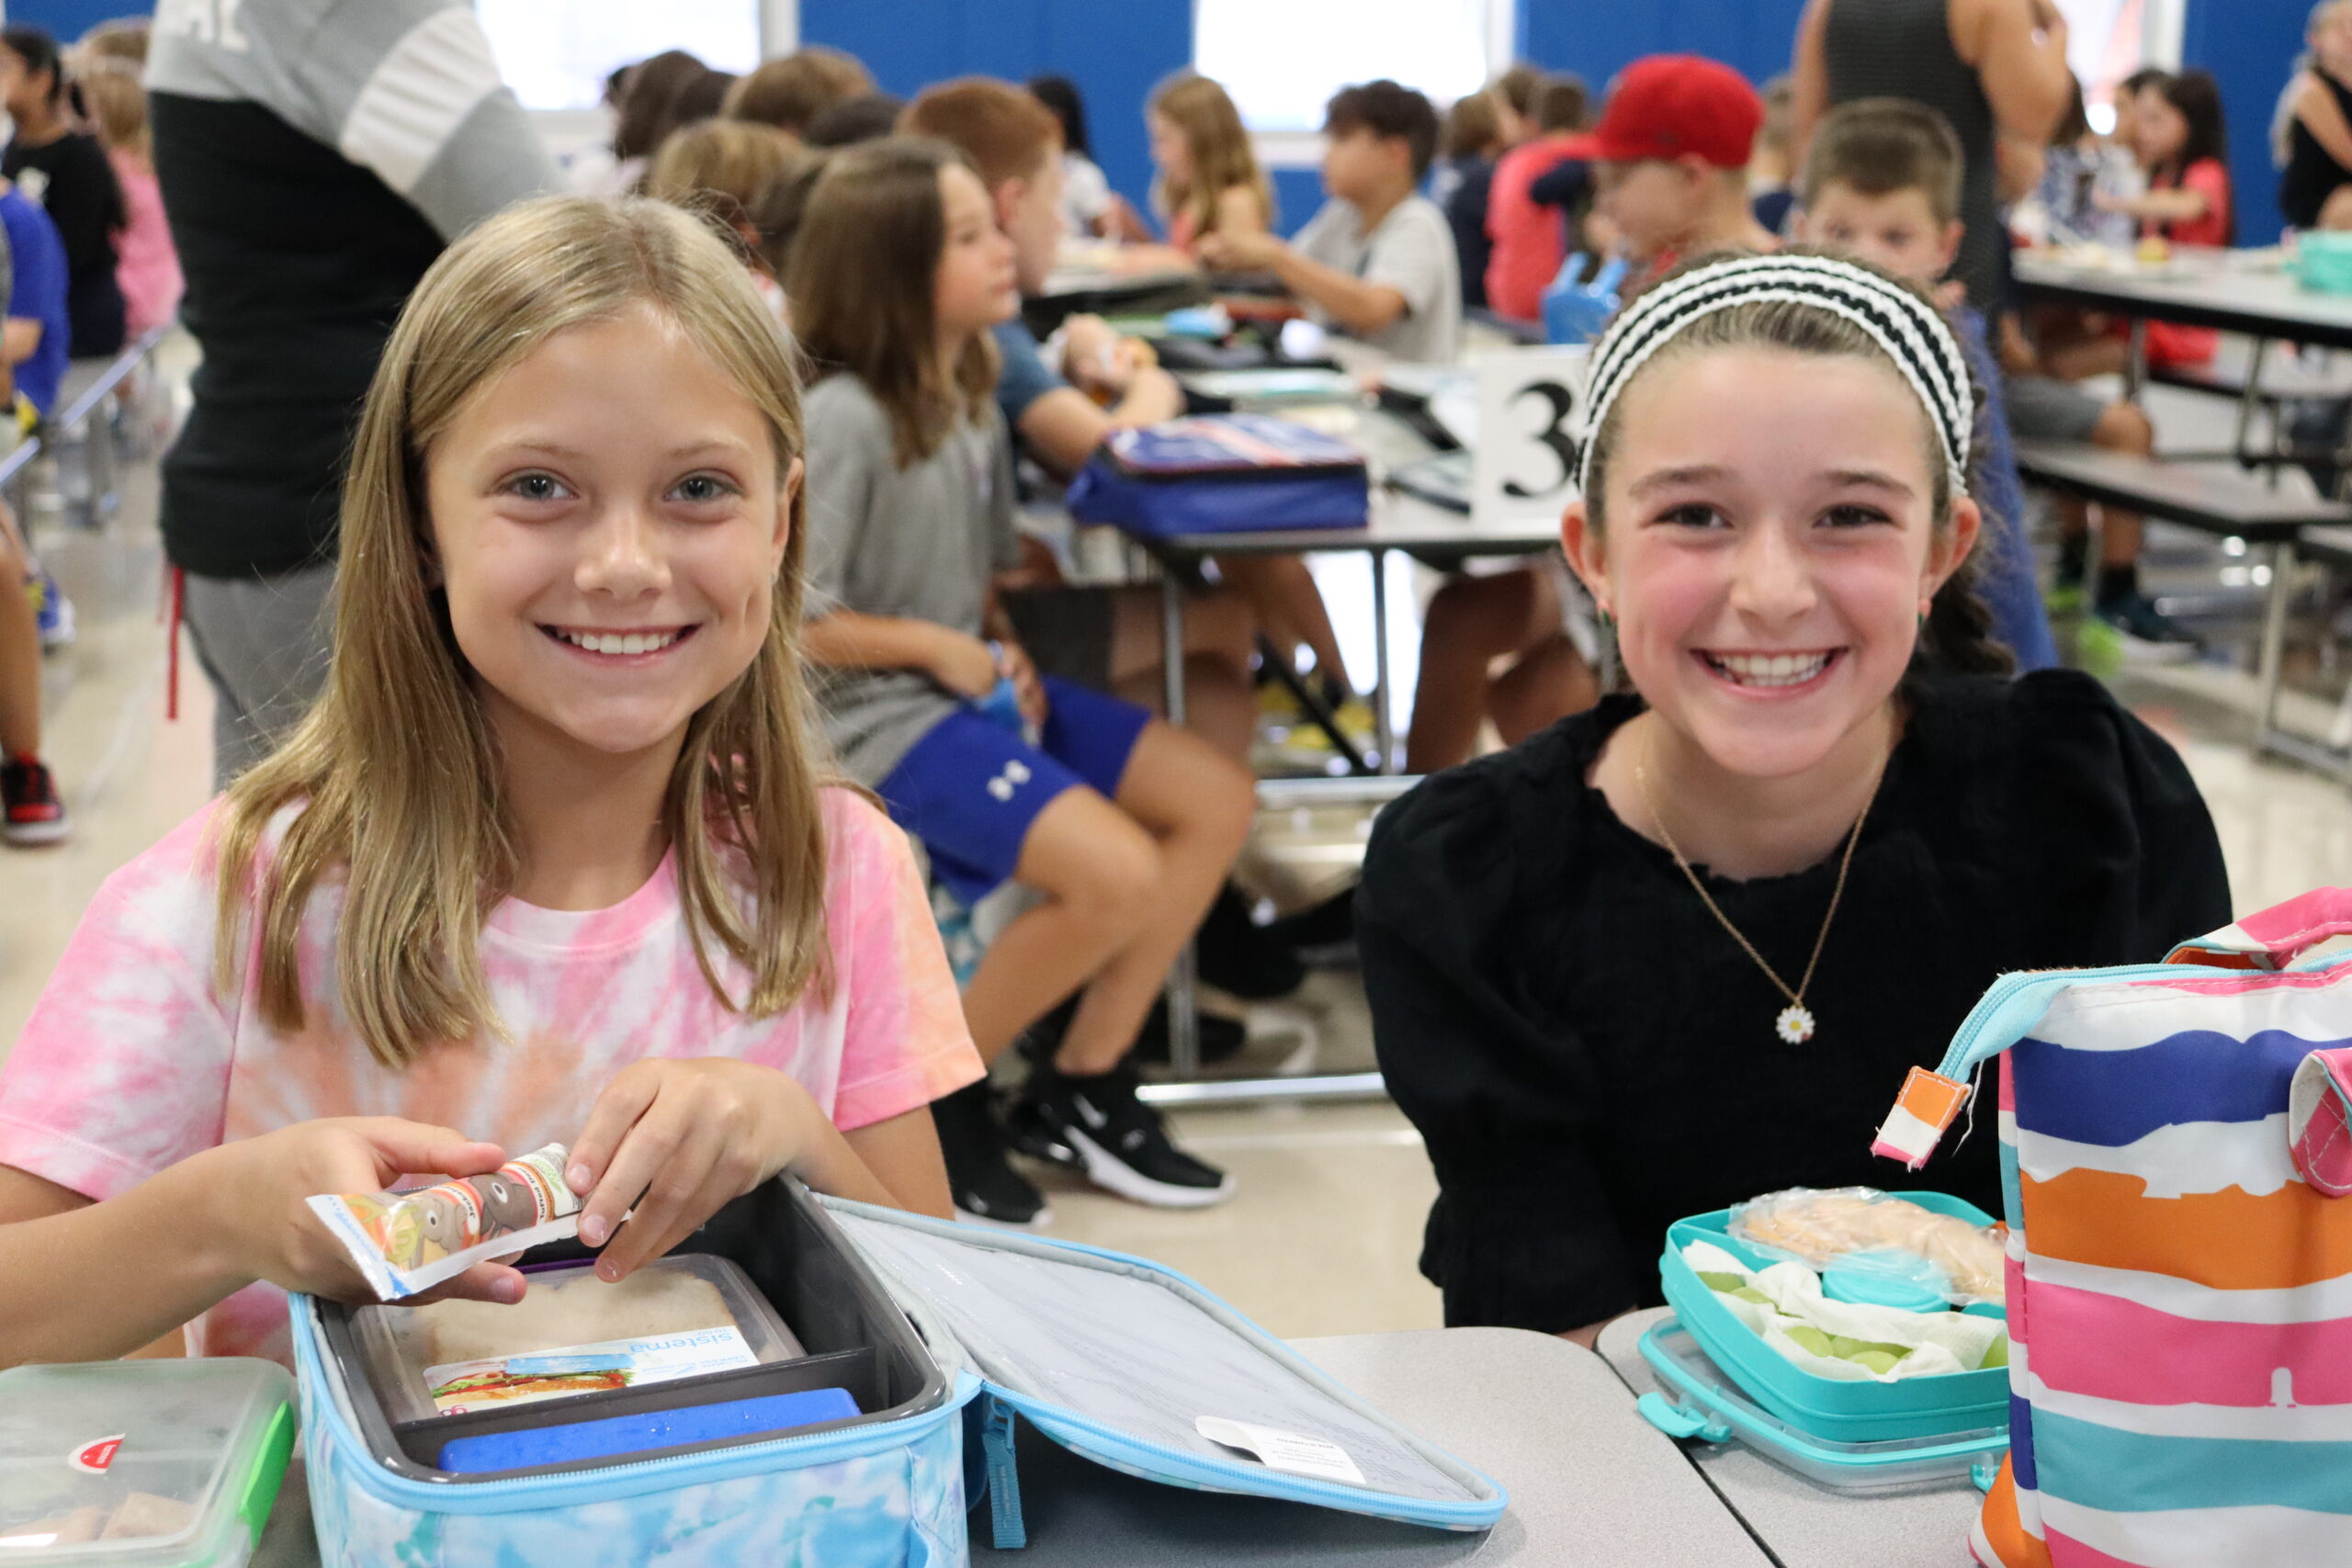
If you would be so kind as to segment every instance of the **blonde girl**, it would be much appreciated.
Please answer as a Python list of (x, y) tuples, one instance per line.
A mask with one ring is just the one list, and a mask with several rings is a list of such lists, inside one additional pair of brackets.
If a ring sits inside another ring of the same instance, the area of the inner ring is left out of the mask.
[(96, 128), (122, 191), (127, 222), (118, 235), (117, 279), (126, 302), (126, 331), (134, 338), (174, 318), (184, 288), (183, 276), (165, 216), (154, 166), (145, 93), (136, 62), (99, 54), (79, 80)]
[[(1357, 927), (1381, 1066), (1397, 1101), (1421, 1130), (1441, 1185), (1422, 1254), (1451, 1323), (1516, 1325), (1592, 1339), (1611, 1316), (1661, 1299), (1656, 1260), (1670, 1223), (1780, 1188), (1887, 1184), (1898, 1172), (1869, 1155), (1873, 1104), (1917, 1063), (1933, 1063), (1984, 987), (2004, 971), (2145, 961), (2231, 911), (2212, 821), (2178, 756), (2087, 674), (2051, 669), (2009, 681), (1967, 572), (1981, 518), (1963, 484), (1977, 408), (1960, 345), (1922, 291), (1854, 262), (1786, 254), (1701, 257), (1631, 303), (1595, 348), (1589, 402), (1596, 428), (1563, 530), (1566, 558), (1615, 626), (1630, 690), (1496, 755), (1435, 776), (1381, 816), (1369, 849)], [(1998, 1212), (1997, 1151), (1981, 1136), (1917, 1179)]]
[(1276, 214), (1272, 186), (1258, 164), (1247, 132), (1229, 96), (1217, 82), (1186, 70), (1167, 79), (1152, 93), (1146, 114), (1152, 157), (1159, 172), (1151, 197), (1154, 210), (1166, 226), (1170, 244), (1188, 254), (1206, 233), (1268, 232)]
[[(821, 769), (800, 672), (801, 417), (790, 354), (726, 245), (692, 217), (653, 201), (552, 198), (514, 207), (456, 243), (424, 277), (391, 335), (363, 410), (345, 492), (332, 676), (319, 705), (279, 750), (101, 888), (0, 1076), (0, 1363), (118, 1357), (188, 1324), (191, 1352), (286, 1356), (284, 1287), (350, 1298), (362, 1287), (301, 1205), (306, 1194), (379, 1188), (410, 1173), (475, 1174), (543, 1142), (566, 1141), (601, 1275), (616, 1280), (673, 1246), (725, 1201), (786, 1169), (823, 1190), (944, 1213), (945, 1189), (927, 1103), (980, 1073), (903, 837)], [(517, 1300), (523, 1277), (486, 1264), (450, 1288), (485, 1300)]]

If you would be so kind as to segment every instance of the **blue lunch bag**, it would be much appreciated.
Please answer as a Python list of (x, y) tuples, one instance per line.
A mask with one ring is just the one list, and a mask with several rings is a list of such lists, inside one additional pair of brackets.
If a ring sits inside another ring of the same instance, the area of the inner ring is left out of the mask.
[(1260, 414), (1203, 415), (1112, 433), (1069, 486), (1066, 502), (1074, 520), (1152, 536), (1363, 527), (1368, 519), (1369, 480), (1365, 457), (1350, 443), (1301, 424)]
[[(309, 1483), (323, 1568), (497, 1568), (524, 1561), (582, 1568), (799, 1563), (832, 1568), (955, 1568), (967, 1562), (967, 1503), (986, 1495), (995, 1545), (1025, 1545), (1013, 1440), (1019, 1420), (1097, 1463), (1170, 1485), (1297, 1501), (1436, 1528), (1475, 1531), (1500, 1518), (1507, 1498), (1494, 1482), (1400, 1427), (1195, 1283), (1143, 1259), (815, 1196), (786, 1178), (732, 1203), (678, 1249), (730, 1258), (760, 1288), (811, 1352), (807, 1359), (462, 1416), (395, 1422), (386, 1414), (356, 1345), (354, 1309), (296, 1296), (292, 1314)], [(743, 1437), (506, 1472), (455, 1473), (437, 1469), (442, 1449), (459, 1437), (827, 1386), (848, 1388), (864, 1414), (775, 1436)], [(1201, 1434), (1220, 1421), (1300, 1440), (1272, 1466)]]

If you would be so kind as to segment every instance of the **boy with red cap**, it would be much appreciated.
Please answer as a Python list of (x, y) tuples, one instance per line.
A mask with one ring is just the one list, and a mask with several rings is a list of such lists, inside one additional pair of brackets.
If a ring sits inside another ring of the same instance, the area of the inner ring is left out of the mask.
[(1620, 73), (1594, 131), (1574, 140), (1570, 154), (1593, 163), (1598, 206), (1623, 231), (1629, 253), (1656, 274), (1681, 256), (1731, 246), (1760, 251), (1775, 249), (1778, 240), (1754, 220), (1745, 176), (1763, 113), (1761, 99), (1742, 75), (1723, 63), (1689, 55), (1657, 55), (1637, 60)]

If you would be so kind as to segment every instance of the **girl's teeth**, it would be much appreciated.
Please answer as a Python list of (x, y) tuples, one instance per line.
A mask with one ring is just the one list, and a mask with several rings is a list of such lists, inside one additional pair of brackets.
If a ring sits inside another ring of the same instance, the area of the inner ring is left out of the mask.
[(675, 634), (596, 634), (565, 633), (565, 639), (586, 650), (607, 655), (635, 655), (664, 649), (676, 640)]
[(1780, 655), (1765, 656), (1738, 655), (1711, 656), (1710, 662), (1738, 684), (1763, 687), (1781, 687), (1804, 683), (1818, 675), (1828, 663), (1829, 654), (1808, 656)]

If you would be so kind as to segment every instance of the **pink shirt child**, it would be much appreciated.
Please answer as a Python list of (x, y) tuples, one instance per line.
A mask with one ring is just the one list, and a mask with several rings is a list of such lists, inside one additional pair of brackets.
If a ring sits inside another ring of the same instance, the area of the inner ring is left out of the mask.
[(118, 236), (118, 281), (126, 301), (126, 325), (133, 337), (173, 319), (183, 293), (184, 281), (153, 168), (144, 161), (120, 149), (108, 153), (124, 197), (129, 224)]
[[(787, 1072), (845, 1132), (916, 1110), (983, 1075), (905, 836), (861, 796), (830, 788), (821, 794), (830, 852), (825, 910), (835, 979), (829, 1000), (812, 991), (786, 1014), (753, 1020), (726, 1010), (701, 974), (684, 928), (672, 856), (631, 897), (605, 910), (561, 913), (507, 899), (486, 917), (481, 960), (504, 1037), (435, 1046), (403, 1072), (381, 1066), (349, 1028), (333, 976), (341, 885), (323, 884), (305, 916), (300, 951), (306, 1024), (293, 1036), (275, 1032), (258, 1018), (257, 939), (249, 938), (241, 992), (224, 999), (211, 983), (217, 927), (208, 833), (217, 802), (109, 878), (91, 904), (0, 1076), (0, 1161), (102, 1201), (206, 1147), (322, 1116), (388, 1115), (447, 1125), (518, 1153), (576, 1135), (599, 1093), (623, 1067), (642, 1057), (732, 1056)], [(193, 1325), (189, 1353), (290, 1359), (284, 1292), (265, 1283), (239, 1292)], [(744, 976), (725, 959), (717, 965), (731, 994), (743, 995)]]

